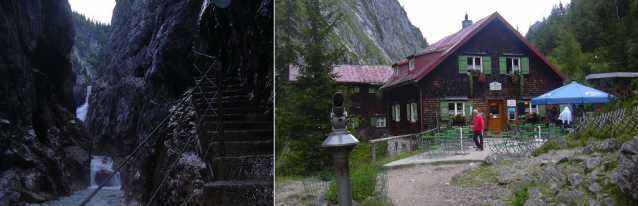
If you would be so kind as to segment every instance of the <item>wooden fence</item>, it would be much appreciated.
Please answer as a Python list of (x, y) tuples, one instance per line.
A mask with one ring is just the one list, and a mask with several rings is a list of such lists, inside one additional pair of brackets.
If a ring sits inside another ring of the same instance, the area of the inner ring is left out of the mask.
[(614, 111), (593, 116), (593, 117), (585, 119), (579, 124), (576, 126), (572, 132), (570, 132), (569, 137), (573, 137), (582, 133), (586, 131), (591, 128), (598, 132), (609, 132), (613, 138), (614, 134), (620, 132), (622, 133), (632, 131), (636, 131), (638, 128), (638, 106), (632, 108), (633, 111), (626, 109), (621, 109)]
[[(395, 136), (391, 136), (386, 138), (370, 140), (369, 143), (368, 147), (372, 146), (371, 153), (372, 159), (372, 163), (373, 165), (376, 164), (376, 143), (383, 142), (396, 139), (405, 138), (411, 138), (416, 136), (417, 135), (424, 135), (428, 133), (432, 133), (438, 129), (436, 127), (435, 129), (427, 130), (428, 131), (418, 133), (410, 134)], [(417, 141), (421, 141), (419, 140), (417, 139)]]

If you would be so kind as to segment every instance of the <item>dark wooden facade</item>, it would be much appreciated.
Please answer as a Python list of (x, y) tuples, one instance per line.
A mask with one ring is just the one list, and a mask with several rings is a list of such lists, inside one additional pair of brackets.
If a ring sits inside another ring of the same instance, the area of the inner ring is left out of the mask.
[[(495, 119), (502, 118), (502, 124), (520, 123), (519, 106), (507, 106), (507, 100), (513, 100), (518, 104), (562, 86), (565, 77), (552, 66), (541, 56), (522, 38), (511, 30), (511, 26), (501, 21), (502, 17), (495, 13), (500, 18), (493, 18), (488, 22), (483, 22), (482, 28), (467, 40), (459, 45), (451, 45), (457, 49), (439, 61), (438, 65), (428, 68), (433, 59), (416, 55), (394, 65), (399, 71), (399, 76), (389, 78), (399, 78), (403, 75), (408, 75), (421, 69), (430, 69), (422, 78), (398, 83), (383, 89), (388, 98), (387, 112), (391, 113), (393, 104), (405, 105), (411, 102), (419, 102), (418, 109), (420, 117), (416, 123), (408, 121), (404, 118), (397, 121), (388, 121), (390, 135), (410, 134), (445, 125), (447, 121), (447, 115), (441, 115), (448, 102), (457, 102), (465, 104), (465, 113), (471, 120), (471, 109), (478, 109), (483, 115), (485, 123), (489, 126), (489, 113), (488, 103), (497, 103), (501, 105), (501, 116)], [(528, 59), (527, 73), (523, 74), (523, 90), (520, 89), (520, 81), (513, 82), (510, 75), (502, 74), (499, 59), (504, 57)], [(480, 83), (477, 78), (473, 77), (471, 90), (467, 72), (460, 71), (464, 56), (480, 56), (484, 60), (482, 64), (486, 82)], [(501, 90), (491, 90), (489, 84), (496, 82), (501, 84)], [(506, 115), (509, 108), (515, 109), (516, 113), (515, 118), (511, 119)], [(415, 69), (410, 72), (409, 68), (409, 59), (414, 59)], [(401, 106), (402, 118), (408, 111)], [(545, 113), (544, 106), (539, 108), (541, 115)]]
[[(357, 136), (364, 140), (381, 137), (388, 133), (388, 117), (386, 109), (387, 105), (387, 97), (382, 93), (378, 91), (380, 85), (364, 84), (348, 84), (354, 90), (355, 85), (359, 87), (359, 92), (353, 92), (349, 97), (351, 104), (347, 114), (351, 117), (358, 117), (360, 121), (356, 128), (357, 132)], [(379, 118), (385, 119), (385, 123), (377, 122)]]

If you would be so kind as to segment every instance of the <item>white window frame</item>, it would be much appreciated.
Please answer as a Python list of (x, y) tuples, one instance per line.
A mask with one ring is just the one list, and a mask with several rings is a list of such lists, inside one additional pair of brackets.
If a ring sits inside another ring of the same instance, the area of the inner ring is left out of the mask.
[(411, 59), (409, 62), (409, 69), (410, 71), (414, 70), (415, 66), (415, 59)]
[[(449, 106), (448, 107), (448, 116), (454, 114), (452, 115), (456, 115), (455, 116), (460, 114), (461, 115), (465, 115), (465, 102), (447, 102), (448, 104), (454, 104), (454, 108), (449, 108)], [(461, 104), (462, 108), (460, 112), (456, 110), (456, 108), (457, 104)]]
[(418, 113), (418, 110), (416, 102), (414, 102), (410, 104), (411, 106), (411, 119), (410, 117), (411, 122), (416, 122), (417, 117)]
[(394, 109), (395, 109), (394, 113), (395, 117), (395, 121), (398, 122), (400, 122), (400, 104), (395, 104)]
[(382, 128), (387, 127), (386, 121), (386, 117), (372, 117), (375, 118), (376, 128)]
[(535, 112), (540, 115), (539, 108), (538, 110), (538, 105), (535, 105), (531, 104), (531, 101), (526, 101), (524, 102), (528, 102), (529, 105), (530, 106), (525, 108), (525, 113), (530, 113)]
[(399, 73), (398, 68), (399, 67), (394, 67), (394, 75), (395, 77), (398, 76)]
[[(480, 70), (482, 73), (483, 69), (483, 60), (482, 56), (467, 56), (466, 58), (468, 59), (467, 64), (467, 69), (468, 71), (473, 70)], [(476, 63), (476, 59), (478, 59), (479, 60), (478, 65)], [(473, 61), (469, 61), (470, 57), (472, 60)]]
[[(506, 57), (506, 63), (509, 58), (511, 61), (511, 65), (508, 66), (511, 66), (511, 71), (510, 69), (509, 74), (511, 74), (515, 71), (517, 71), (521, 72), (522, 62), (520, 57)], [(515, 67), (514, 60), (517, 60), (518, 62), (518, 67)]]

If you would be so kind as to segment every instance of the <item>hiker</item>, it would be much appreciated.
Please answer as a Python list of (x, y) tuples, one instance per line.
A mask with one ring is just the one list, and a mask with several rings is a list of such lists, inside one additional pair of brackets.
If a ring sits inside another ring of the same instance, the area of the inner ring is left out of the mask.
[(552, 108), (548, 113), (548, 117), (550, 125), (551, 124), (556, 124), (556, 120), (558, 119), (558, 112), (556, 106), (555, 106), (553, 107)]
[[(473, 111), (474, 119), (474, 124), (473, 131), (474, 129), (473, 139), (477, 147), (476, 151), (483, 151), (483, 138), (484, 122), (482, 117), (475, 108)], [(479, 136), (480, 136), (480, 141), (476, 138)]]

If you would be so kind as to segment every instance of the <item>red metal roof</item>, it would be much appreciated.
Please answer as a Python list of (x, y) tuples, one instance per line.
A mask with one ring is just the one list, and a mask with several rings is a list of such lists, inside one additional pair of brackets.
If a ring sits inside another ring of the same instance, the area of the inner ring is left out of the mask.
[[(393, 70), (391, 66), (385, 65), (338, 65), (333, 68), (333, 73), (338, 75), (336, 81), (342, 83), (368, 83), (366, 84), (374, 83), (383, 84), (392, 74)], [(295, 66), (291, 66), (289, 72), (289, 81), (294, 82), (296, 81), (296, 78), (299, 74), (299, 68)]]
[[(380, 89), (386, 89), (390, 87), (421, 80), (426, 75), (464, 44), (489, 23), (496, 19), (500, 20), (504, 25), (522, 41), (564, 80), (568, 79), (552, 64), (532, 45), (499, 14), (496, 12), (484, 18), (454, 34), (450, 35), (420, 51), (414, 54), (415, 64), (414, 70), (405, 74), (405, 72), (401, 73), (396, 77), (390, 77), (388, 81)], [(407, 58), (392, 65), (401, 67), (408, 62)]]

